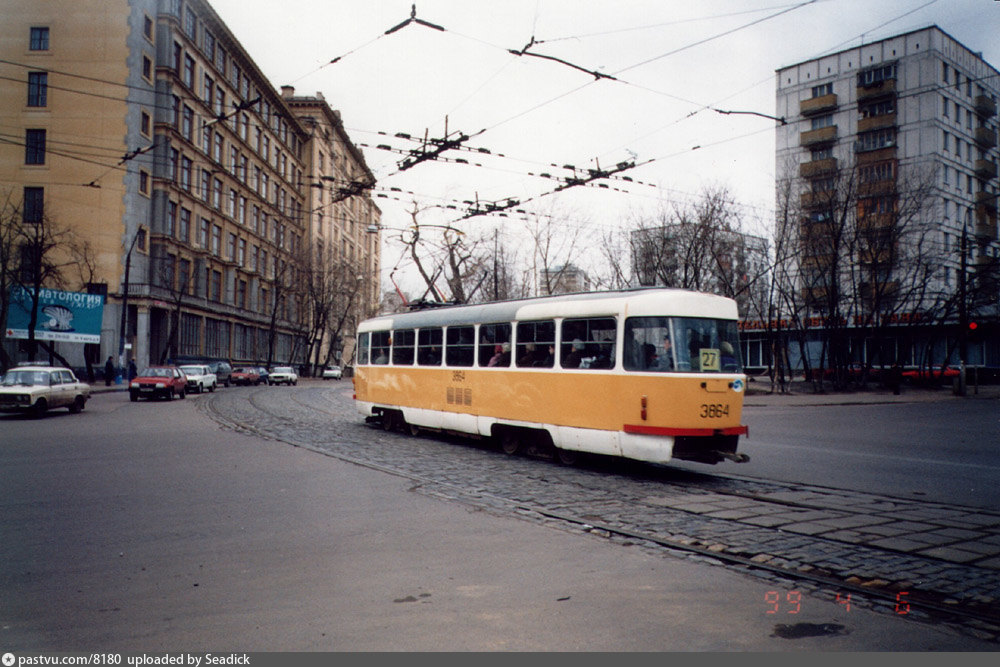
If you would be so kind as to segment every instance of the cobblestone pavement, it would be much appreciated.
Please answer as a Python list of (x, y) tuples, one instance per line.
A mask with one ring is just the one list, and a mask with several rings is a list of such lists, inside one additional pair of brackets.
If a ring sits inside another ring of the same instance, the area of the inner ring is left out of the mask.
[(978, 638), (1000, 642), (1000, 512), (805, 485), (742, 479), (706, 469), (705, 473), (605, 459), (587, 461), (573, 468), (536, 457), (507, 457), (487, 442), (436, 435), (415, 437), (366, 426), (352, 403), (350, 385), (312, 382), (295, 387), (243, 388), (216, 393), (198, 404), (221, 425), (297, 445), (414, 479), (418, 492), (547, 523), (560, 529), (584, 531), (618, 541), (737, 567), (829, 599), (918, 618), (934, 618)]

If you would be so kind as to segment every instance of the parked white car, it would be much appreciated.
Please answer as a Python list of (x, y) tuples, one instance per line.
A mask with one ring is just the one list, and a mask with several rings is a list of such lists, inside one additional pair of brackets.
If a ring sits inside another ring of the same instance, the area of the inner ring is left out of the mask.
[(269, 385), (283, 384), (290, 385), (297, 385), (298, 376), (293, 368), (285, 366), (286, 367), (275, 367), (269, 371), (268, 380)]
[(206, 390), (214, 392), (217, 385), (217, 376), (205, 365), (183, 365), (179, 367), (187, 377), (187, 384), (186, 388), (188, 392), (193, 392), (202, 393)]
[(71, 413), (78, 413), (83, 410), (86, 402), (90, 396), (90, 386), (79, 381), (71, 370), (66, 368), (41, 365), (26, 365), (9, 370), (0, 381), (0, 412), (23, 412), (39, 417), (51, 408), (67, 407)]
[(340, 380), (342, 376), (342, 372), (341, 368), (337, 367), (332, 367), (323, 369), (322, 377), (324, 380), (331, 379), (335, 379)]

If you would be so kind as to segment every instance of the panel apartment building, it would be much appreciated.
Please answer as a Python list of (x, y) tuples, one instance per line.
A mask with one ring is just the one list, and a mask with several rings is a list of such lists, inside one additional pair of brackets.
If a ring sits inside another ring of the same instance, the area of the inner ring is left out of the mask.
[[(819, 361), (824, 329), (839, 328), (847, 343), (848, 361), (914, 365), (955, 361), (966, 344), (968, 363), (1000, 365), (994, 333), (998, 310), (997, 274), (1000, 255), (997, 221), (997, 99), (1000, 87), (998, 70), (935, 25), (776, 70), (776, 115), (787, 121), (776, 129), (777, 215), (792, 221), (785, 229), (788, 301), (781, 314), (787, 327), (793, 315), (816, 331), (809, 335), (813, 367)], [(980, 319), (978, 335), (968, 336), (968, 322)]]
[[(200, 0), (7, 0), (0, 30), (0, 64), (6, 73), (0, 80), (0, 187), (28, 224), (40, 220), (71, 233), (87, 260), (63, 271), (61, 289), (107, 294), (100, 345), (58, 344), (58, 353), (75, 366), (100, 362), (124, 349), (141, 366), (169, 359), (226, 359), (236, 363), (305, 361), (304, 337), (311, 315), (306, 299), (301, 257), (312, 244), (313, 183), (323, 182), (311, 173), (314, 132), (272, 85), (208, 3)], [(377, 283), (377, 233), (355, 250), (361, 276)], [(357, 208), (361, 227), (377, 226), (379, 213), (364, 191), (356, 196), (367, 203)], [(23, 359), (23, 342), (4, 341), (10, 356)], [(354, 151), (334, 169), (353, 168), (361, 153)], [(374, 284), (365, 298), (378, 293)]]

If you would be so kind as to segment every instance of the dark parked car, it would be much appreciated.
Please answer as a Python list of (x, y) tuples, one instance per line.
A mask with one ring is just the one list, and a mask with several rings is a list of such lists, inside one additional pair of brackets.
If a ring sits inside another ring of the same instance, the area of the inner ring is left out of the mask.
[(229, 387), (231, 383), (232, 366), (228, 361), (210, 361), (206, 364), (212, 372), (216, 375), (217, 383), (226, 387)]

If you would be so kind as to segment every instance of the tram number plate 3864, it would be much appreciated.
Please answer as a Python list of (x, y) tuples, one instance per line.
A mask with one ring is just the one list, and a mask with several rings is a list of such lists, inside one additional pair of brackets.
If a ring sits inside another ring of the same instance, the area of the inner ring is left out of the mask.
[(729, 404), (702, 404), (700, 407), (700, 417), (709, 419), (720, 418), (729, 416)]

